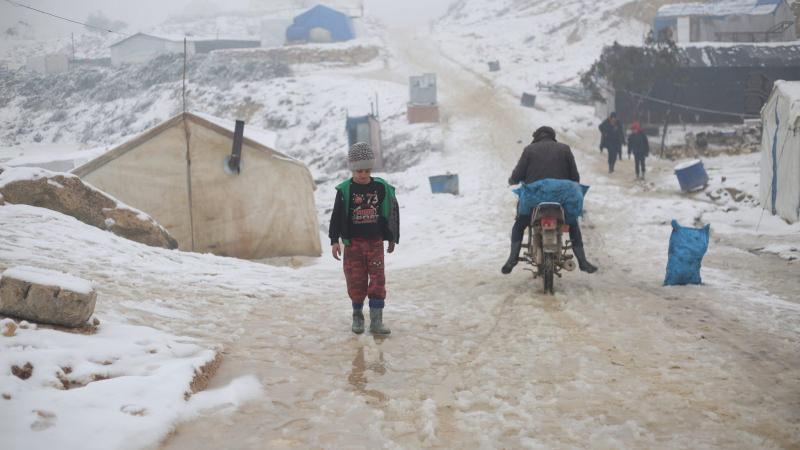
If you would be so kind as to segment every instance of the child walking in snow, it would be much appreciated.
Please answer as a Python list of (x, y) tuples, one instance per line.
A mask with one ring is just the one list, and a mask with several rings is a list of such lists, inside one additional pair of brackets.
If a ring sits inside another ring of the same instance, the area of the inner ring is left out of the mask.
[(628, 156), (633, 153), (635, 161), (635, 171), (637, 179), (645, 179), (645, 160), (649, 155), (649, 147), (648, 138), (642, 129), (640, 124), (638, 121), (634, 121), (631, 126), (631, 133), (628, 137)]
[(372, 150), (368, 144), (359, 141), (351, 147), (348, 154), (348, 160), (353, 176), (336, 187), (336, 197), (331, 217), (329, 229), (333, 257), (339, 261), (342, 251), (345, 255), (343, 264), (348, 294), (351, 300), (353, 312), (352, 331), (357, 334), (364, 333), (364, 322), (363, 307), (365, 299), (369, 298), (370, 332), (379, 335), (389, 335), (391, 330), (383, 324), (382, 315), (386, 296), (383, 241), (388, 241), (388, 253), (392, 253), (399, 240), (399, 209), (394, 188), (383, 179), (370, 176), (375, 160)]

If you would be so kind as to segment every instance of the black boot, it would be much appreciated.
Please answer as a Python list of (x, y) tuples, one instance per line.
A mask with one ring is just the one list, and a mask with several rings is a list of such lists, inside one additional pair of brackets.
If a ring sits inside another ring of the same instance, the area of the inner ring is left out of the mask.
[(502, 266), (501, 271), (504, 274), (509, 274), (517, 264), (519, 259), (519, 254), (521, 250), (522, 245), (522, 241), (512, 241), (511, 246), (510, 254), (508, 259), (504, 265)]
[(579, 269), (582, 271), (589, 273), (593, 273), (597, 271), (597, 267), (588, 262), (586, 258), (583, 246), (572, 246), (573, 253), (578, 261)]

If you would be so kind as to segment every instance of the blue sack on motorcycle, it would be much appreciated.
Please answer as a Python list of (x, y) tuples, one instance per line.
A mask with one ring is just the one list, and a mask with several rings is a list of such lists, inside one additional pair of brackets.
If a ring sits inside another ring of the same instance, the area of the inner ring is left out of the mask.
[(676, 220), (672, 220), (672, 232), (669, 244), (669, 257), (664, 285), (676, 285), (701, 284), (700, 272), (702, 260), (708, 247), (710, 232), (710, 225), (706, 225), (702, 228), (693, 228), (680, 226)]
[(575, 223), (582, 214), (584, 196), (590, 187), (569, 180), (547, 178), (528, 184), (524, 184), (512, 191), (519, 196), (518, 209), (518, 215), (529, 215), (538, 204), (544, 202), (556, 202), (561, 204), (564, 209), (566, 223)]

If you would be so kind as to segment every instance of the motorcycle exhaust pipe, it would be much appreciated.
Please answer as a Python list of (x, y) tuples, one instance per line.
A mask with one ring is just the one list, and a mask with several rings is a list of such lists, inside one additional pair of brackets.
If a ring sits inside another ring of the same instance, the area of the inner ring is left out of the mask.
[(574, 260), (570, 259), (566, 259), (562, 264), (562, 268), (568, 271), (573, 271), (576, 267)]

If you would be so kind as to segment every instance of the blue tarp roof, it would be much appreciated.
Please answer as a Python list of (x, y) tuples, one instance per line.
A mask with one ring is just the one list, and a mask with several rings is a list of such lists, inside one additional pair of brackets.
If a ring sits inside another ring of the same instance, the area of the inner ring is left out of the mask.
[(314, 28), (324, 28), (329, 30), (334, 41), (344, 41), (356, 38), (351, 20), (347, 15), (324, 5), (318, 5), (295, 17), (293, 23), (286, 31), (286, 36), (288, 41), (308, 40), (310, 30)]

